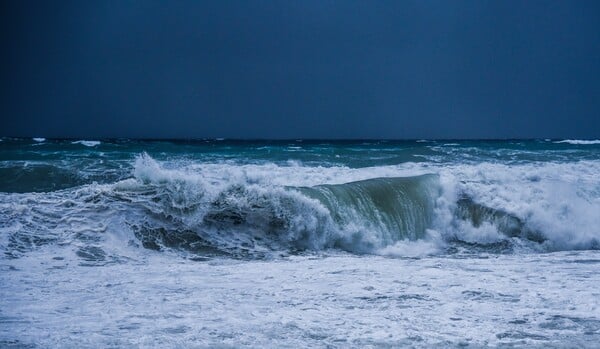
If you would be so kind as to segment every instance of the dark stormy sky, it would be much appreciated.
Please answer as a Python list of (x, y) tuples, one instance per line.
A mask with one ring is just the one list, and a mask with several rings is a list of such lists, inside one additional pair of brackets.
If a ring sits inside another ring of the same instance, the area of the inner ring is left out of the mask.
[(192, 138), (210, 137), (253, 138), (600, 138), (600, 1), (253, 1), (3, 1), (0, 6), (1, 69), (0, 136)]

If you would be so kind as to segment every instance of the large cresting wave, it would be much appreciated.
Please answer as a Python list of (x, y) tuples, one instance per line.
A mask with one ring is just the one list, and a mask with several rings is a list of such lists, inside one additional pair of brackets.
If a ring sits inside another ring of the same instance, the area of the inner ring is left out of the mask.
[[(356, 253), (374, 253), (405, 256), (473, 250), (498, 252), (525, 251), (542, 251), (600, 248), (594, 210), (600, 206), (593, 190), (585, 196), (574, 193), (569, 205), (554, 201), (545, 191), (545, 179), (537, 175), (527, 174), (524, 187), (515, 169), (509, 168), (510, 178), (489, 178), (480, 176), (497, 176), (508, 168), (459, 168), (429, 169), (429, 173), (396, 177), (389, 176), (389, 169), (380, 177), (368, 178), (368, 168), (348, 182), (336, 184), (302, 184), (297, 181), (277, 180), (281, 167), (261, 169), (229, 166), (230, 171), (199, 171), (197, 166), (165, 166), (143, 153), (135, 162), (132, 178), (109, 184), (93, 184), (47, 193), (11, 194), (3, 197), (0, 212), (4, 219), (2, 226), (4, 251), (13, 257), (47, 244), (76, 246), (78, 255), (91, 260), (108, 260), (109, 250), (121, 240), (152, 250), (169, 250), (203, 256), (267, 257), (284, 254), (335, 249)], [(580, 207), (580, 212), (570, 212), (575, 207)], [(518, 184), (520, 192), (513, 195)], [(545, 215), (557, 211), (559, 215)]]
[(135, 203), (140, 214), (131, 222), (131, 227), (144, 246), (151, 248), (178, 247), (205, 252), (214, 251), (233, 253), (265, 253), (276, 250), (295, 251), (337, 248), (352, 252), (367, 253), (402, 240), (416, 240), (422, 238), (432, 223), (435, 201), (440, 193), (437, 175), (426, 175), (403, 178), (377, 178), (343, 184), (296, 187), (259, 184), (245, 181), (213, 181), (194, 173), (165, 169), (145, 154), (136, 162), (135, 178), (116, 184), (113, 195), (122, 201)]

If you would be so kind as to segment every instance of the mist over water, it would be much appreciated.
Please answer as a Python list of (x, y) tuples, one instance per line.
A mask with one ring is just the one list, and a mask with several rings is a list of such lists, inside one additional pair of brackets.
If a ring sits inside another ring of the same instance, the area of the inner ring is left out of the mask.
[[(336, 346), (389, 345), (468, 345), (559, 346), (575, 339), (584, 347), (600, 339), (598, 296), (584, 285), (598, 283), (598, 274), (592, 272), (600, 258), (600, 143), (588, 140), (468, 141), (225, 141), (50, 140), (38, 139), (3, 139), (0, 143), (0, 240), (2, 276), (0, 345), (51, 346), (74, 341), (75, 333), (103, 333), (98, 337), (89, 337), (84, 346), (147, 345), (190, 343), (211, 347), (220, 340), (235, 346), (289, 345), (312, 342)], [(246, 298), (246, 311), (258, 317), (244, 325), (232, 320), (240, 315), (232, 308), (222, 309), (228, 316), (214, 323), (184, 306), (194, 289), (205, 289), (206, 295), (194, 306), (212, 311), (218, 308), (219, 281), (208, 275), (223, 272), (234, 304)], [(268, 303), (260, 289), (244, 286), (252, 280), (263, 283), (266, 291), (282, 281), (295, 290), (285, 302), (291, 302), (260, 321), (257, 313)], [(140, 287), (151, 294), (114, 306), (114, 319), (101, 320), (99, 326), (77, 321), (91, 312), (108, 310), (110, 298), (130, 292), (140, 292)], [(480, 319), (488, 328), (479, 335), (454, 329), (455, 321), (471, 327), (477, 318), (466, 309), (476, 303), (486, 311), (506, 302), (507, 308), (499, 314), (500, 320), (484, 316)], [(384, 332), (397, 335), (380, 337), (370, 332), (372, 324), (341, 325), (335, 322), (341, 312), (353, 320), (363, 315), (370, 319), (379, 319)], [(187, 278), (179, 292), (153, 289), (147, 276), (168, 278), (151, 282), (170, 284), (169, 274)], [(306, 267), (336, 278), (319, 280), (320, 297), (289, 277), (296, 275), (310, 285), (315, 277)], [(103, 288), (96, 295), (72, 294), (61, 286), (66, 279), (77, 280), (83, 289)], [(453, 286), (427, 278), (436, 267), (464, 281)], [(547, 302), (528, 298), (524, 289), (546, 290), (569, 285), (563, 294), (545, 294)], [(160, 297), (175, 298), (162, 312), (140, 314)], [(426, 313), (429, 320), (391, 331), (400, 317), (409, 322)], [(313, 313), (301, 304), (312, 303), (319, 309), (340, 307), (335, 298), (345, 303), (338, 311)], [(167, 315), (177, 318), (175, 329), (147, 321), (154, 316), (168, 322)], [(324, 295), (343, 285), (351, 285), (347, 294), (329, 298)], [(382, 276), (359, 285), (366, 272)], [(434, 324), (442, 329), (437, 335), (422, 334)], [(420, 284), (411, 283), (408, 270), (419, 273)], [(542, 268), (539, 281), (531, 279), (529, 272)], [(432, 308), (455, 304), (445, 312), (430, 312)], [(132, 327), (146, 334), (142, 339), (134, 339)], [(285, 328), (265, 335), (264, 328), (274, 326)], [(502, 278), (513, 279), (515, 289), (508, 289)], [(28, 284), (32, 280), (35, 293), (23, 293)], [(43, 289), (50, 289), (50, 301), (44, 303)], [(22, 332), (34, 325), (37, 336)], [(443, 295), (443, 287), (461, 290)], [(315, 321), (321, 321), (322, 332), (315, 332)], [(84, 302), (81, 312), (72, 307), (78, 302)], [(235, 272), (236, 268), (249, 269), (248, 275)], [(479, 278), (490, 280), (489, 286), (477, 283)], [(53, 321), (62, 317), (63, 328)], [(555, 270), (563, 279), (550, 277)], [(260, 274), (262, 268), (270, 270), (269, 275)]]

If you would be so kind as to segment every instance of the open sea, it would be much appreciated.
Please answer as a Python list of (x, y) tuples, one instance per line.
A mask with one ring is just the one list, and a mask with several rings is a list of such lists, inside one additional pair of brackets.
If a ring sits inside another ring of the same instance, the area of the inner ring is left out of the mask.
[(600, 348), (600, 140), (417, 141), (348, 141), (304, 140), (275, 141), (191, 140), (66, 140), (1, 138), (0, 143), (0, 348), (398, 348), (481, 348)]

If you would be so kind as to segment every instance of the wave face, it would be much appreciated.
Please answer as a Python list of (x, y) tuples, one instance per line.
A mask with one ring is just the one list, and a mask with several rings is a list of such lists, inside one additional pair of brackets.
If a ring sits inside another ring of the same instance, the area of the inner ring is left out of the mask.
[(362, 240), (359, 245), (370, 249), (374, 247), (382, 247), (403, 240), (416, 240), (424, 237), (426, 230), (431, 227), (435, 200), (440, 194), (440, 190), (437, 175), (428, 175), (398, 178), (377, 178), (335, 185), (321, 185), (300, 189), (304, 194), (319, 201), (327, 210), (332, 219), (340, 229), (353, 236), (360, 241), (368, 234), (374, 234), (367, 247)]
[[(108, 159), (99, 153), (89, 161), (90, 149), (74, 151), (70, 142), (65, 143), (71, 152), (66, 160), (42, 162), (44, 153), (30, 155), (36, 162), (15, 162), (13, 154), (0, 171), (4, 193), (0, 193), (0, 244), (5, 255), (16, 258), (31, 251), (49, 246), (71, 246), (78, 257), (90, 263), (106, 263), (121, 258), (137, 247), (198, 257), (226, 256), (260, 258), (333, 249), (360, 254), (369, 253), (400, 256), (481, 252), (500, 253), (523, 253), (600, 248), (600, 182), (598, 178), (600, 163), (591, 152), (579, 161), (524, 162), (520, 160), (438, 163), (433, 160), (392, 165), (359, 167), (305, 164), (300, 161), (249, 163), (200, 161), (176, 156), (160, 161), (144, 153), (131, 159), (121, 153), (117, 159)], [(124, 146), (103, 142), (101, 146), (110, 149)], [(52, 155), (60, 146), (48, 141)]]

